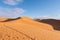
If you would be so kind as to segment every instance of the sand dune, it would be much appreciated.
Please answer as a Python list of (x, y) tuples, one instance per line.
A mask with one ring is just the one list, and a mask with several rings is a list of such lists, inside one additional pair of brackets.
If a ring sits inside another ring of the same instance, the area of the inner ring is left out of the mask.
[[(21, 26), (23, 25), (28, 26), (32, 26), (36, 27), (37, 25), (37, 27), (49, 30), (53, 30), (52, 26), (48, 24), (42, 23), (43, 22), (39, 23), (41, 22), (37, 22), (33, 20), (30, 18), (26, 17), (22, 17), (22, 18), (12, 21), (6, 22), (3, 23), (7, 23), (5, 24), (10, 25), (10, 22), (11, 24), (12, 22), (11, 26), (13, 24), (15, 24)], [(20, 24), (21, 24), (22, 25), (20, 25)], [(43, 27), (42, 28), (42, 26), (43, 26)]]
[(51, 25), (52, 25), (53, 29), (56, 30), (60, 31), (60, 20), (54, 19), (45, 19), (39, 20), (41, 19), (36, 19), (36, 21), (45, 23)]
[(12, 20), (14, 19), (7, 19), (5, 20), (1, 19), (4, 21), (0, 21), (0, 39), (3, 40), (60, 40), (60, 33), (58, 32), (53, 31), (53, 27), (51, 25), (40, 22), (35, 21), (30, 18), (26, 17), (22, 17), (20, 18), (19, 16), (19, 18)]

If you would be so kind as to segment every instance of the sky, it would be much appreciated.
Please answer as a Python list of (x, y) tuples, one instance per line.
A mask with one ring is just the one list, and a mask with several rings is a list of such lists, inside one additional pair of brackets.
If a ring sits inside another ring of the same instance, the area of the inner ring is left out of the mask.
[(0, 17), (5, 17), (12, 18), (16, 18), (22, 16), (26, 16), (34, 18), (39, 17), (47, 17), (56, 18), (60, 19), (60, 0), (0, 0)]

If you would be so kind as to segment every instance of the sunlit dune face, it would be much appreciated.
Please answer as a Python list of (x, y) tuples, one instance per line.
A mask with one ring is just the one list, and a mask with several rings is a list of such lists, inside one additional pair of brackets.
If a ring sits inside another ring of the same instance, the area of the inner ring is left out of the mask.
[(15, 28), (11, 28), (4, 26), (6, 27), (1, 27), (0, 30), (1, 30), (0, 33), (0, 39), (3, 40), (32, 40), (31, 37), (30, 37), (26, 34), (24, 34), (24, 33), (14, 29)]

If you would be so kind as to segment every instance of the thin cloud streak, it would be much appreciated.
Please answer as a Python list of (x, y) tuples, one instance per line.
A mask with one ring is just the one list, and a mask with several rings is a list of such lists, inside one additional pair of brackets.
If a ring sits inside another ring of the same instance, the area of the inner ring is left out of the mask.
[(13, 18), (19, 17), (20, 15), (21, 14), (25, 12), (25, 10), (21, 8), (6, 8), (0, 7), (0, 17), (2, 17)]
[(12, 5), (13, 6), (18, 4), (24, 1), (22, 0), (4, 0), (3, 3), (5, 4)]

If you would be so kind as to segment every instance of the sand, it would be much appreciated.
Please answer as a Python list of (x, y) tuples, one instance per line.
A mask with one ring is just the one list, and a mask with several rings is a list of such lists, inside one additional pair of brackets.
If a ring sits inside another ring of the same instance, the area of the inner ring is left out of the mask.
[[(23, 17), (21, 18), (16, 20), (5, 22), (0, 22), (0, 39), (3, 40), (60, 40), (60, 32), (58, 32), (54, 31), (52, 26), (51, 25), (40, 22), (37, 22), (28, 17)], [(1, 19), (4, 21), (5, 21), (5, 20)], [(5, 19), (7, 20), (9, 19)]]

